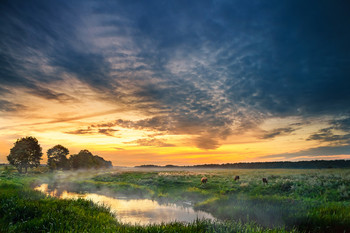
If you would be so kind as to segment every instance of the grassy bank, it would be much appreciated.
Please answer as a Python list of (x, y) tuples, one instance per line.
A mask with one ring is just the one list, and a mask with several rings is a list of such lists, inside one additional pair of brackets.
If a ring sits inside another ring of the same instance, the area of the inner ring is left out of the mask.
[(0, 171), (0, 232), (296, 232), (292, 230), (287, 231), (281, 228), (276, 228), (272, 229), (264, 228), (254, 223), (243, 223), (235, 221), (216, 222), (206, 221), (198, 221), (188, 224), (176, 223), (144, 226), (136, 226), (118, 223), (117, 219), (109, 212), (108, 208), (99, 206), (89, 201), (80, 199), (76, 200), (65, 200), (48, 197), (37, 191), (32, 190), (31, 185), (39, 180), (53, 180), (53, 174), (48, 174), (35, 171), (27, 175), (21, 175), (11, 169), (2, 167)]
[[(269, 228), (284, 227), (288, 229), (296, 228), (300, 231), (310, 232), (339, 232), (350, 231), (350, 169), (300, 170), (273, 169), (262, 169), (260, 170), (227, 170), (141, 171), (117, 172), (99, 175), (86, 180), (72, 181), (67, 187), (76, 192), (83, 191), (97, 192), (102, 189), (109, 192), (142, 198), (151, 198), (161, 202), (175, 202), (179, 203), (190, 202), (194, 204), (195, 209), (207, 211), (220, 220), (239, 221), (245, 223), (254, 222), (261, 226)], [(208, 183), (202, 185), (199, 179), (204, 176), (208, 177)], [(263, 185), (261, 177), (266, 177), (270, 183)], [(232, 179), (237, 175), (241, 176), (239, 182)]]
[(90, 201), (80, 200), (63, 200), (47, 197), (39, 192), (33, 191), (30, 187), (30, 183), (35, 181), (37, 175), (22, 175), (14, 173), (1, 174), (0, 193), (0, 232), (64, 232), (68, 231), (75, 232), (115, 232), (117, 229), (114, 216), (110, 213), (108, 209), (94, 204)]

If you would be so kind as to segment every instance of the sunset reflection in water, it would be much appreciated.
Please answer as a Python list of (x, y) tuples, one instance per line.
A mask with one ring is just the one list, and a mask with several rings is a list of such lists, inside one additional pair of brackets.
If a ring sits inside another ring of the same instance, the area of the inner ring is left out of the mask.
[(91, 193), (80, 194), (66, 191), (59, 192), (57, 189), (49, 189), (48, 184), (43, 184), (35, 188), (35, 190), (42, 192), (48, 195), (58, 197), (64, 199), (74, 199), (81, 198), (92, 201), (98, 204), (102, 204), (110, 207), (111, 211), (116, 214), (118, 221), (122, 223), (128, 223), (141, 225), (166, 223), (175, 221), (180, 222), (192, 222), (197, 219), (208, 219), (212, 220), (216, 219), (211, 214), (201, 211), (196, 211), (191, 207), (184, 207), (173, 204), (159, 204), (158, 202), (148, 199), (135, 199), (119, 198), (121, 197), (114, 198), (99, 194)]

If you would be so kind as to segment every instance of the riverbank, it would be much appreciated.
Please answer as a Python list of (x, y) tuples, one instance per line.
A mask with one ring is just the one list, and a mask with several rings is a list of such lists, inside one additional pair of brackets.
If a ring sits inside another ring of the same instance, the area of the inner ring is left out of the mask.
[(39, 171), (33, 171), (29, 174), (25, 175), (19, 174), (14, 170), (1, 168), (0, 173), (0, 232), (296, 232), (295, 230), (289, 231), (280, 228), (270, 229), (261, 227), (254, 223), (243, 223), (236, 221), (215, 222), (211, 221), (196, 221), (192, 223), (182, 223), (176, 222), (167, 224), (163, 224), (143, 226), (124, 224), (119, 223), (115, 217), (106, 206), (99, 206), (90, 201), (80, 199), (74, 200), (67, 200), (54, 198), (32, 189), (31, 184), (47, 178), (53, 174), (42, 173)]

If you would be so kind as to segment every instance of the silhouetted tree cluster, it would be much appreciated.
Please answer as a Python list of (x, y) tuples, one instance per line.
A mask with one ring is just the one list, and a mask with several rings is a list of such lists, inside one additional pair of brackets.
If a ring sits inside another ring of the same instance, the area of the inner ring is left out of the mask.
[(81, 150), (78, 154), (72, 155), (70, 156), (69, 161), (72, 169), (89, 169), (93, 168), (97, 169), (98, 168), (105, 168), (112, 167), (112, 165), (111, 161), (107, 161), (103, 159), (103, 158), (96, 155), (92, 155), (92, 153), (87, 150)]
[[(107, 161), (100, 157), (96, 155), (92, 155), (92, 153), (87, 150), (82, 150), (77, 154), (71, 155), (69, 159), (67, 157), (69, 150), (65, 147), (61, 145), (56, 145), (48, 150), (47, 153), (48, 159), (47, 164), (50, 170), (57, 170), (80, 169), (89, 169), (93, 168), (95, 169), (112, 167), (111, 161)], [(14, 147), (10, 150), (10, 154), (6, 157), (11, 165), (15, 166), (20, 173), (24, 172), (26, 173), (28, 168), (36, 167), (40, 165), (40, 161), (42, 156), (42, 149), (39, 144), (37, 139), (33, 137), (26, 137), (18, 139), (14, 144)]]
[(14, 143), (14, 147), (10, 150), (10, 154), (7, 157), (8, 160), (10, 164), (16, 167), (20, 174), (21, 173), (22, 173), (24, 168), (24, 172), (27, 173), (27, 169), (30, 168), (39, 166), (42, 155), (42, 149), (39, 144), (37, 139), (33, 137), (25, 137), (19, 139)]
[(68, 153), (69, 155), (69, 150), (63, 146), (61, 145), (57, 145), (47, 151), (48, 160), (47, 164), (50, 169), (52, 170), (61, 169), (65, 170), (70, 169), (70, 164), (68, 159), (67, 158)]

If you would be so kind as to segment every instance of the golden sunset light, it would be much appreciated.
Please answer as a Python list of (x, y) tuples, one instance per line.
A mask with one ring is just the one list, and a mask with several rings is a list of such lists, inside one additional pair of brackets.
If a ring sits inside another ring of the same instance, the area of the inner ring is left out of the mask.
[[(3, 15), (0, 66), (0, 163), (6, 163), (10, 149), (18, 138), (29, 136), (37, 138), (45, 153), (51, 147), (60, 144), (68, 148), (71, 154), (87, 149), (112, 161), (114, 166), (131, 166), (149, 163), (158, 165), (175, 164), (181, 165), (259, 161), (304, 160), (350, 158), (349, 104), (348, 97), (348, 69), (345, 61), (348, 54), (314, 32), (304, 33), (303, 25), (296, 22), (287, 34), (300, 35), (291, 40), (303, 41), (303, 46), (299, 47), (275, 39), (286, 35), (285, 27), (278, 23), (279, 14), (274, 14), (269, 18), (244, 15), (242, 19), (227, 17), (215, 8), (208, 19), (203, 19), (198, 10), (194, 13), (171, 11), (169, 15), (147, 16), (138, 13), (128, 14), (112, 4), (106, 8), (114, 9), (113, 14), (96, 2), (96, 6), (73, 7), (68, 5), (58, 7), (54, 17), (48, 19), (45, 13), (38, 10), (37, 17), (26, 11), (20, 14), (8, 12)], [(239, 22), (247, 18), (252, 22), (260, 22), (252, 32), (252, 23), (241, 27)], [(209, 28), (193, 24), (188, 19), (189, 15)], [(345, 43), (347, 37), (339, 35), (338, 44)], [(322, 58), (322, 54), (330, 54), (329, 59)], [(23, 20), (26, 14), (32, 21)], [(42, 164), (48, 159), (44, 155)], [(175, 29), (168, 30), (168, 24)]]
[(106, 0), (1, 0), (0, 5), (0, 232), (22, 233), (63, 232), (105, 233), (128, 232), (167, 233), (171, 232), (220, 233), (250, 232), (255, 233), (317, 233), (350, 232), (350, 0), (319, 1), (287, 0)]

